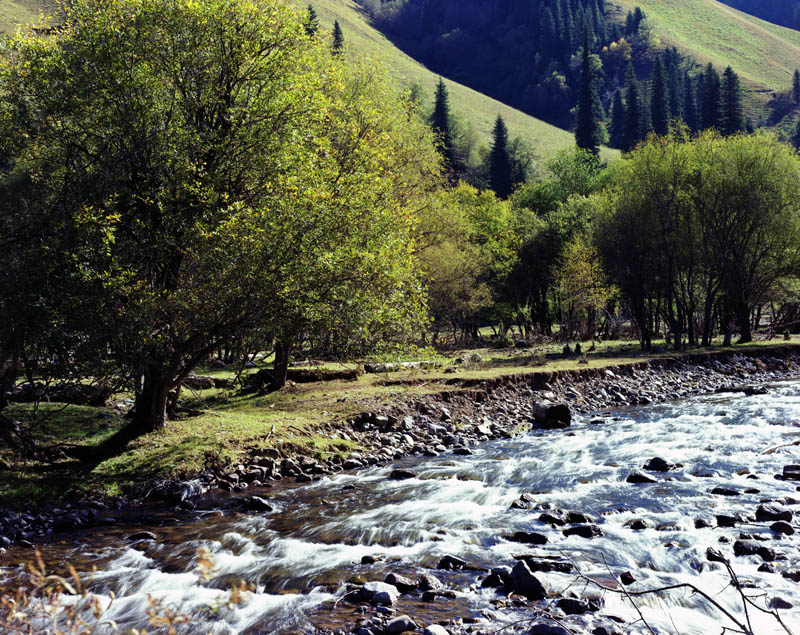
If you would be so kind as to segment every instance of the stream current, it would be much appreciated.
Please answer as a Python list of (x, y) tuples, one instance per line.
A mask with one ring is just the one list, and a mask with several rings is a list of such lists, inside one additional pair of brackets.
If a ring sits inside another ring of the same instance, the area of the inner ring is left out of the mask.
[[(456, 597), (424, 604), (418, 594), (402, 595), (394, 608), (424, 624), (463, 617), (487, 628), (529, 616), (524, 607), (497, 611), (495, 589), (480, 589), (481, 573), (474, 571), (439, 571), (434, 568), (443, 555), (459, 556), (475, 567), (514, 566), (512, 554), (531, 553), (569, 557), (583, 574), (606, 581), (628, 570), (638, 579), (631, 591), (688, 582), (705, 591), (736, 616), (742, 616), (742, 603), (722, 565), (707, 561), (706, 549), (713, 546), (729, 557), (740, 579), (756, 583), (747, 593), (763, 595), (761, 606), (777, 595), (795, 606), (780, 613), (787, 627), (800, 633), (800, 583), (758, 569), (762, 562), (759, 556), (735, 557), (730, 548), (741, 532), (770, 539), (764, 543), (787, 557), (775, 569), (800, 567), (799, 535), (778, 538), (765, 522), (720, 529), (715, 521), (716, 514), (754, 513), (759, 501), (799, 497), (798, 483), (774, 478), (786, 464), (800, 463), (798, 445), (764, 453), (765, 449), (800, 440), (800, 381), (772, 384), (767, 395), (730, 394), (701, 396), (679, 402), (614, 411), (577, 421), (567, 430), (540, 431), (472, 447), (474, 455), (418, 458), (323, 479), (306, 485), (251, 489), (246, 494), (266, 497), (277, 509), (270, 513), (231, 512), (228, 498), (211, 499), (210, 510), (194, 512), (159, 511), (117, 516), (116, 524), (57, 537), (60, 541), (41, 548), (45, 561), (57, 568), (70, 561), (83, 571), (98, 566), (89, 585), (107, 607), (104, 617), (126, 628), (147, 628), (147, 596), (195, 616), (186, 628), (192, 632), (235, 633), (313, 632), (322, 628), (345, 628), (360, 615), (358, 606), (341, 600), (347, 580), (382, 580), (391, 571), (410, 577), (430, 572), (456, 592)], [(637, 599), (639, 610), (656, 633), (717, 634), (732, 623), (698, 595), (681, 590)], [(569, 536), (538, 520), (540, 511), (508, 509), (522, 493), (533, 493), (537, 502), (589, 515), (605, 535), (591, 539)], [(623, 617), (620, 632), (648, 632), (627, 598), (606, 592), (602, 614)], [(657, 476), (657, 484), (630, 484), (624, 479), (655, 455), (683, 466)], [(569, 573), (536, 573), (550, 591), (599, 592)], [(15, 547), (0, 560), (0, 584), (21, 575), (21, 562), (31, 560), (31, 552)], [(248, 581), (256, 588), (240, 606), (221, 606), (231, 579)], [(198, 548), (210, 549), (216, 570), (211, 580), (202, 581), (195, 571)], [(502, 538), (517, 531), (538, 532), (548, 536), (548, 544), (536, 548)], [(754, 633), (785, 632), (770, 615), (750, 610)], [(153, 531), (158, 539), (130, 542), (126, 536), (141, 530)], [(387, 477), (398, 466), (418, 476), (397, 482)], [(653, 527), (636, 531), (624, 525), (635, 517), (648, 521)], [(710, 494), (718, 486), (743, 492), (736, 497)], [(711, 526), (695, 530), (697, 518), (707, 519)], [(364, 555), (378, 558), (375, 564), (360, 564)]]

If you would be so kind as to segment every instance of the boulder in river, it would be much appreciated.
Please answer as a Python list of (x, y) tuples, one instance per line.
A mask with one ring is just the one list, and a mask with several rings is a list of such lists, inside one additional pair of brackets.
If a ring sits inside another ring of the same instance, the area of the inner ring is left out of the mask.
[(653, 472), (667, 472), (674, 469), (678, 466), (668, 462), (660, 457), (652, 457), (643, 467), (643, 469)]
[(756, 520), (760, 522), (781, 521), (791, 522), (793, 516), (793, 512), (782, 505), (774, 502), (759, 505), (756, 511)]
[(601, 529), (595, 525), (580, 525), (580, 526), (568, 528), (562, 531), (563, 535), (567, 537), (574, 535), (589, 539), (590, 538), (602, 536), (604, 535)]
[(419, 589), (423, 591), (435, 591), (443, 589), (443, 584), (435, 576), (428, 574), (423, 574), (419, 576), (418, 585)]
[(442, 626), (437, 624), (433, 624), (426, 627), (423, 631), (423, 635), (449, 635), (449, 632)]
[(547, 544), (548, 540), (547, 537), (542, 534), (531, 532), (517, 531), (511, 536), (504, 536), (508, 540), (514, 542), (536, 545), (542, 545)]
[(537, 577), (532, 573), (530, 569), (524, 561), (518, 561), (512, 570), (510, 577), (513, 591), (533, 601), (543, 600), (546, 596), (546, 591), (544, 587)]
[(657, 479), (649, 475), (639, 471), (634, 471), (626, 478), (626, 482), (636, 484), (647, 484), (658, 483)]
[(566, 615), (583, 615), (589, 612), (594, 612), (599, 610), (599, 606), (586, 600), (581, 600), (570, 598), (560, 598), (557, 603), (557, 607), (561, 609)]
[(131, 534), (126, 538), (131, 541), (146, 540), (156, 540), (157, 536), (153, 533), (148, 531), (142, 531)]
[(738, 496), (742, 493), (738, 490), (722, 486), (718, 486), (711, 490), (711, 494), (715, 495), (728, 496)]
[(787, 535), (793, 535), (795, 532), (793, 527), (788, 522), (784, 521), (777, 521), (770, 526), (770, 529), (774, 532), (778, 534)]
[(394, 586), (402, 593), (407, 593), (413, 591), (417, 588), (417, 582), (406, 577), (395, 573), (389, 573), (385, 579), (386, 583)]
[(466, 561), (460, 558), (453, 556), (449, 555), (445, 555), (439, 562), (437, 565), (437, 569), (446, 570), (462, 569), (467, 565)]
[(654, 527), (652, 523), (644, 519), (640, 518), (636, 518), (631, 520), (630, 520), (624, 524), (624, 528), (625, 527), (635, 530), (642, 530)]
[(398, 599), (400, 594), (397, 588), (392, 585), (382, 582), (374, 581), (376, 582), (369, 582), (363, 585), (360, 591), (360, 598), (364, 601), (372, 601), (379, 604), (390, 605), (395, 603)]
[(390, 473), (389, 478), (391, 480), (405, 480), (418, 477), (417, 474), (411, 471), (402, 469), (395, 469)]
[(733, 546), (734, 554), (738, 556), (745, 556), (758, 555), (765, 561), (772, 561), (776, 559), (776, 553), (770, 548), (765, 546), (754, 540), (737, 540)]
[(387, 635), (398, 635), (407, 631), (416, 631), (418, 627), (416, 623), (407, 615), (401, 615), (389, 621), (383, 629), (383, 633)]
[(241, 508), (246, 511), (255, 511), (270, 512), (274, 510), (273, 506), (263, 498), (258, 496), (253, 495), (244, 500)]

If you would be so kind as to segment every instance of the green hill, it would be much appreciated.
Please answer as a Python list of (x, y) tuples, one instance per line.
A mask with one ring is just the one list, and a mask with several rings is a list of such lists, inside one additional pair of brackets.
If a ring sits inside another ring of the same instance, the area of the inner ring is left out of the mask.
[[(331, 28), (334, 20), (338, 20), (342, 28), (349, 53), (366, 60), (372, 59), (383, 63), (399, 81), (407, 85), (417, 83), (424, 87), (429, 95), (433, 93), (439, 77), (404, 53), (369, 23), (368, 15), (352, 0), (311, 0), (320, 18), (321, 25), (327, 29)], [(574, 145), (574, 137), (572, 133), (537, 119), (456, 82), (445, 80), (451, 99), (451, 106), (456, 116), (465, 121), (471, 122), (483, 141), (488, 145), (497, 114), (501, 114), (506, 122), (511, 137), (519, 136), (531, 145), (540, 159), (544, 161), (552, 157), (561, 149)], [(618, 157), (620, 152), (612, 149), (603, 149), (602, 154), (607, 159)]]
[[(420, 84), (429, 95), (433, 93), (439, 77), (401, 51), (376, 29), (369, 24), (368, 18), (353, 0), (311, 0), (323, 28), (330, 30), (334, 20), (338, 20), (343, 30), (348, 54), (363, 60), (381, 62), (403, 85)], [(451, 96), (451, 106), (456, 116), (463, 121), (471, 123), (482, 142), (488, 145), (491, 137), (491, 130), (497, 115), (502, 115), (509, 129), (511, 137), (519, 136), (532, 147), (541, 161), (546, 161), (562, 149), (574, 145), (574, 138), (572, 133), (532, 117), (460, 84), (445, 80)], [(47, 0), (0, 0), (0, 31), (7, 32), (37, 17), (39, 11), (55, 5)], [(603, 157), (609, 159), (620, 155), (617, 150), (603, 149)], [(309, 0), (297, 0), (304, 7)]]
[(784, 91), (790, 88), (793, 71), (800, 66), (800, 32), (767, 22), (732, 8), (715, 0), (612, 0), (619, 10), (626, 12), (639, 6), (644, 10), (656, 36), (663, 45), (673, 45), (702, 64), (710, 62), (721, 71), (729, 64), (738, 73), (747, 91), (751, 109), (762, 109), (772, 96), (773, 91)]

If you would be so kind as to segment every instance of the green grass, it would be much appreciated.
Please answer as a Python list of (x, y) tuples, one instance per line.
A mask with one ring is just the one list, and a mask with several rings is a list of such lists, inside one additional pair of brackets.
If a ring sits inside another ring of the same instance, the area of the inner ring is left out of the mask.
[[(135, 440), (122, 454), (93, 466), (84, 466), (69, 458), (69, 446), (96, 446), (126, 422), (111, 409), (43, 404), (35, 415), (29, 404), (12, 404), (5, 413), (24, 422), (51, 460), (25, 458), (0, 445), (0, 503), (25, 508), (44, 503), (63, 503), (87, 496), (140, 495), (150, 489), (154, 480), (191, 478), (207, 464), (234, 465), (243, 457), (273, 448), (323, 458), (335, 455), (344, 456), (360, 448), (353, 442), (337, 438), (332, 434), (338, 422), (360, 412), (377, 411), (399, 399), (460, 389), (458, 380), (479, 381), (510, 375), (611, 366), (676, 355), (670, 352), (658, 355), (643, 355), (635, 341), (612, 341), (599, 344), (584, 366), (577, 358), (547, 359), (546, 354), (559, 352), (563, 345), (554, 343), (523, 350), (482, 348), (477, 350), (483, 358), (481, 363), (459, 365), (455, 374), (444, 371), (458, 357), (476, 350), (453, 350), (436, 356), (446, 364), (431, 370), (415, 369), (383, 374), (364, 374), (354, 381), (333, 381), (290, 386), (269, 395), (236, 395), (234, 391), (217, 389), (183, 393), (183, 403), (200, 411), (200, 415), (170, 422), (165, 430)], [(777, 339), (733, 348), (756, 348), (785, 343)], [(214, 370), (216, 377), (233, 377), (234, 370)], [(124, 394), (108, 402), (112, 405)], [(198, 374), (211, 372), (200, 368)], [(322, 366), (336, 368), (335, 363)]]
[(644, 11), (662, 45), (674, 45), (703, 65), (710, 62), (720, 71), (730, 64), (740, 77), (747, 91), (750, 110), (762, 108), (769, 99), (772, 91), (785, 91), (791, 88), (792, 73), (800, 66), (800, 32), (772, 24), (736, 10), (715, 0), (613, 0), (625, 13), (639, 5)]

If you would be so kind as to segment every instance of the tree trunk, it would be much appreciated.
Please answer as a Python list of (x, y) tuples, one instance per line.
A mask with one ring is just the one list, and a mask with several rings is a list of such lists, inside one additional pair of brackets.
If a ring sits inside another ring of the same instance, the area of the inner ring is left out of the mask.
[(290, 337), (276, 339), (275, 348), (275, 358), (270, 386), (269, 387), (270, 391), (276, 391), (285, 386), (290, 358), (292, 342)]
[(748, 343), (752, 341), (752, 332), (750, 320), (750, 311), (748, 306), (742, 302), (737, 302), (735, 309), (735, 315), (740, 334), (739, 343)]

